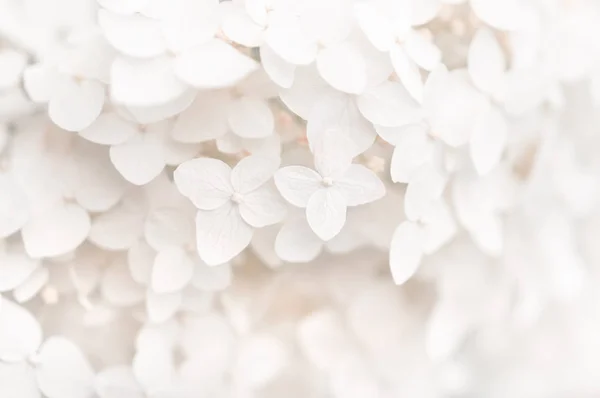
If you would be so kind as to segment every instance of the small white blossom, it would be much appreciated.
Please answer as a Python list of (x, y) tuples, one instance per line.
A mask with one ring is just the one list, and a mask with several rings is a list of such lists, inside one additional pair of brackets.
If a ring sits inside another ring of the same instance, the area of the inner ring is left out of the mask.
[(196, 217), (197, 248), (201, 258), (209, 265), (217, 265), (230, 260), (248, 246), (252, 237), (254, 228), (259, 228), (279, 222), (285, 216), (285, 210), (276, 194), (268, 183), (280, 160), (255, 156), (250, 156), (240, 161), (232, 170), (224, 162), (209, 158), (198, 158), (182, 164), (175, 172), (175, 183), (182, 194), (190, 199), (199, 210)]
[(323, 240), (328, 241), (337, 235), (343, 227), (346, 221), (346, 210), (348, 206), (359, 206), (379, 199), (385, 195), (385, 187), (374, 173), (362, 165), (356, 164), (351, 164), (351, 158), (344, 156), (336, 156), (334, 147), (322, 144), (315, 154), (315, 164), (317, 171), (303, 166), (288, 166), (281, 169), (275, 174), (275, 182), (279, 191), (286, 200), (295, 206), (306, 208), (306, 216), (311, 229)]

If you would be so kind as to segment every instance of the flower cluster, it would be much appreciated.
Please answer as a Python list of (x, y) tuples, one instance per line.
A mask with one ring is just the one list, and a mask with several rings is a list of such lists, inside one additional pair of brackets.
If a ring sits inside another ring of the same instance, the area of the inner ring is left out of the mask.
[(591, 0), (0, 0), (0, 398), (237, 398), (554, 397), (600, 394), (599, 295), (600, 173), (600, 2)]

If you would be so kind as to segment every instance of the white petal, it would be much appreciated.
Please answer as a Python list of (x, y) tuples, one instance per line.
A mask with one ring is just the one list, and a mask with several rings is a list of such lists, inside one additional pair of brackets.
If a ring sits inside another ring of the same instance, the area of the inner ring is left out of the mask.
[(145, 0), (145, 4), (143, 6), (138, 12), (141, 14), (151, 18), (157, 19), (161, 19), (169, 15), (169, 11), (173, 6), (182, 2), (179, 0), (177, 0), (174, 5), (173, 2), (168, 1), (164, 0)]
[(418, 170), (415, 175), (410, 181), (407, 188), (405, 196), (405, 212), (409, 220), (416, 221), (426, 215), (433, 203), (442, 195), (447, 181), (447, 177), (443, 173), (431, 166), (425, 165)]
[(114, 367), (108, 368), (98, 373), (95, 379), (95, 390), (99, 397), (100, 398), (143, 398), (146, 396), (138, 384), (132, 371), (128, 366), (116, 366)]
[(306, 120), (307, 120), (315, 104), (320, 98), (325, 97), (329, 94), (335, 93), (335, 90), (322, 79), (313, 65), (305, 67), (297, 68), (292, 86), (288, 89), (280, 90), (280, 98), (291, 111)]
[(296, 66), (287, 62), (274, 52), (267, 44), (260, 46), (260, 52), (261, 62), (265, 71), (272, 80), (278, 85), (284, 88), (290, 88), (294, 81), (294, 77)]
[(230, 99), (229, 94), (220, 91), (214, 92), (199, 93), (193, 103), (184, 111), (178, 116), (171, 132), (173, 138), (179, 142), (188, 143), (196, 143), (208, 141), (225, 135), (228, 131), (227, 116)]
[(144, 185), (148, 183), (158, 176), (164, 168), (165, 164), (163, 150), (159, 143), (147, 134), (142, 133), (136, 135), (123, 144), (112, 146), (110, 149), (110, 160), (122, 176), (128, 181), (136, 185)]
[(402, 84), (414, 99), (420, 103), (423, 99), (424, 84), (418, 66), (409, 57), (403, 47), (396, 45), (392, 49), (390, 53), (393, 66), (396, 73)]
[(42, 346), (38, 357), (41, 363), (36, 368), (36, 377), (40, 390), (49, 398), (89, 398), (93, 397), (93, 385), (94, 373), (91, 366), (78, 347), (68, 340), (61, 337), (50, 337)]
[[(412, 0), (410, 9), (411, 11), (411, 21), (412, 25), (422, 25), (427, 23), (435, 18), (444, 2), (456, 2), (457, 0)], [(460, 2), (463, 0), (458, 0)]]
[(76, 51), (70, 51), (66, 57), (62, 59), (58, 67), (59, 71), (69, 76), (75, 76), (81, 79), (86, 79), (98, 81), (105, 84), (109, 83), (109, 78), (110, 66), (116, 55), (116, 52), (99, 32), (95, 30), (72, 35), (68, 40)]
[(180, 165), (174, 172), (174, 181), (179, 191), (193, 202), (196, 207), (205, 210), (210, 210), (215, 209), (225, 204), (229, 199), (233, 191), (230, 180), (231, 170), (228, 165), (219, 160), (210, 158), (198, 158), (186, 162)]
[(116, 262), (109, 267), (105, 272), (101, 284), (101, 290), (102, 296), (110, 304), (120, 307), (127, 307), (135, 305), (143, 301), (145, 296), (145, 290), (133, 280), (129, 271), (129, 267), (123, 262)]
[(14, 180), (10, 174), (0, 174), (0, 238), (4, 238), (9, 236), (21, 229), (26, 223), (29, 218), (30, 211), (27, 203), (27, 199), (22, 189)]
[(437, 46), (418, 32), (412, 32), (405, 44), (406, 52), (415, 63), (422, 68), (428, 71), (432, 71), (434, 69), (440, 64), (442, 55), (440, 50), (436, 47)]
[(243, 194), (248, 193), (258, 188), (267, 182), (277, 170), (280, 163), (280, 159), (276, 158), (265, 157), (257, 155), (252, 155), (246, 157), (239, 161), (237, 165), (233, 169), (231, 173), (231, 182), (235, 191)]
[(145, 60), (122, 57), (118, 57), (113, 63), (111, 69), (111, 98), (115, 103), (130, 106), (152, 106), (164, 104), (180, 98), (186, 91), (188, 87), (174, 76), (172, 59), (167, 56), (163, 56)]
[(178, 291), (167, 293), (157, 293), (151, 290), (148, 290), (146, 298), (146, 308), (150, 322), (159, 323), (165, 322), (171, 318), (177, 312), (181, 305), (182, 301), (182, 293)]
[(125, 15), (130, 14), (141, 11), (147, 4), (149, 0), (97, 0), (99, 5), (104, 8), (112, 12)]
[(132, 279), (139, 284), (149, 285), (151, 280), (154, 262), (156, 255), (156, 251), (143, 240), (139, 240), (137, 243), (130, 247), (127, 253), (127, 261)]
[(20, 250), (8, 250), (5, 252), (0, 252), (0, 292), (6, 292), (14, 289), (29, 278), (39, 265), (39, 262), (28, 257), (25, 253)]
[(65, 254), (77, 248), (87, 237), (90, 231), (91, 226), (90, 217), (87, 212), (77, 205), (73, 204), (62, 204), (49, 210), (45, 213), (39, 215), (31, 219), (22, 230), (22, 236), (26, 251), (30, 256), (35, 258), (46, 257), (53, 257)]
[(192, 281), (192, 285), (199, 290), (209, 292), (220, 291), (228, 287), (232, 281), (232, 272), (230, 264), (223, 264), (217, 267), (210, 267), (205, 264), (196, 261), (196, 265), (194, 269), (194, 275)]
[(264, 27), (255, 23), (247, 14), (247, 13), (241, 10), (235, 10), (225, 16), (222, 26), (223, 34), (232, 41), (247, 47), (256, 47), (260, 46), (263, 40), (264, 32)]
[(294, 263), (305, 263), (313, 260), (322, 252), (323, 243), (312, 230), (308, 224), (305, 217), (298, 217), (287, 222), (282, 226), (275, 240), (275, 250), (277, 254), (282, 260)]
[(27, 362), (7, 363), (0, 362), (0, 379), (3, 383), (0, 383), (0, 396), (4, 397), (27, 398), (41, 398), (41, 394), (37, 386), (35, 378), (35, 374), (32, 368)]
[(423, 222), (426, 235), (423, 248), (425, 254), (430, 254), (437, 251), (454, 237), (458, 230), (457, 224), (448, 206), (442, 198), (433, 205), (423, 219)]
[(344, 42), (338, 45), (326, 48), (320, 52), (317, 58), (316, 63), (319, 72), (323, 79), (336, 89), (348, 93), (355, 94), (359, 94), (365, 89), (367, 82), (367, 74), (365, 61), (362, 54), (357, 47), (353, 46), (350, 42)]
[(318, 136), (314, 137), (309, 141), (314, 155), (314, 161), (315, 167), (321, 176), (335, 180), (342, 178), (352, 163), (352, 145), (346, 137), (342, 136), (336, 131), (329, 130)]
[(103, 145), (114, 145), (124, 143), (139, 131), (136, 125), (125, 120), (115, 113), (110, 112), (100, 115), (93, 124), (79, 132), (80, 136), (91, 142)]
[(491, 171), (499, 162), (504, 151), (507, 142), (508, 126), (505, 118), (499, 109), (493, 106), (490, 111), (480, 116), (478, 121), (475, 126), (470, 143), (470, 155), (476, 170), (479, 175), (484, 175)]
[(177, 53), (201, 44), (209, 40), (216, 34), (220, 24), (219, 3), (212, 0), (197, 1), (191, 0), (183, 0), (171, 5), (168, 15), (161, 19), (161, 23), (162, 31), (171, 51)]
[(458, 73), (438, 73), (434, 71), (429, 76), (426, 86), (424, 97), (424, 103), (431, 129), (431, 134), (439, 138), (447, 144), (453, 147), (457, 147), (468, 143), (475, 119), (472, 115), (479, 115), (488, 105), (487, 99), (474, 89), (471, 84)]
[(54, 68), (42, 63), (31, 65), (23, 71), (23, 82), (24, 88), (28, 96), (34, 101), (40, 103), (44, 103), (49, 101), (55, 91), (59, 77), (58, 71)]
[(251, 243), (252, 252), (267, 266), (272, 269), (280, 267), (283, 263), (275, 251), (274, 244), (279, 227), (276, 225), (266, 227), (256, 230)]
[(193, 220), (190, 216), (190, 214), (182, 209), (174, 207), (161, 207), (153, 210), (146, 218), (144, 228), (144, 236), (149, 245), (156, 250), (162, 250), (169, 247), (182, 246), (190, 242), (190, 238), (193, 238), (194, 230)]
[(314, 143), (318, 142), (324, 133), (335, 135), (338, 142), (337, 150), (346, 152), (351, 156), (355, 156), (367, 150), (373, 143), (376, 136), (376, 133), (371, 123), (365, 119), (357, 107), (354, 98), (349, 96), (338, 93), (339, 94), (329, 95), (321, 98), (314, 106), (308, 117), (307, 130), (307, 137), (311, 148), (314, 152)]
[(321, 186), (322, 177), (318, 173), (313, 170), (303, 166), (289, 166), (278, 170), (273, 177), (278, 190), (285, 199), (293, 205), (299, 207), (306, 207), (310, 198)]
[(383, 126), (399, 126), (413, 120), (418, 113), (417, 103), (410, 96), (401, 84), (387, 81), (377, 86), (372, 88), (357, 98), (357, 102), (358, 108), (364, 117), (375, 124)]
[(166, 43), (160, 28), (160, 24), (157, 20), (145, 17), (139, 14), (129, 15), (119, 15), (101, 9), (98, 13), (98, 23), (108, 42), (119, 51), (126, 55), (136, 57), (152, 57), (160, 55), (166, 51)]
[(123, 196), (129, 185), (114, 168), (109, 160), (108, 149), (84, 142), (80, 142), (79, 149), (75, 155), (75, 161), (80, 165), (78, 173), (77, 185), (74, 194), (75, 200), (85, 209), (91, 212), (101, 212), (106, 211), (116, 205)]
[(172, 247), (159, 251), (155, 259), (152, 273), (151, 284), (152, 289), (157, 293), (168, 293), (180, 290), (188, 284), (191, 280), (193, 273), (194, 264), (192, 260), (184, 250), (176, 247)]
[(150, 106), (127, 106), (126, 109), (131, 118), (139, 123), (146, 125), (163, 121), (179, 114), (189, 107), (196, 97), (197, 90), (191, 88), (187, 88), (178, 97), (161, 104)]
[(10, 362), (23, 360), (36, 351), (41, 343), (42, 339), (42, 330), (40, 325), (34, 316), (28, 311), (22, 307), (6, 299), (1, 299), (0, 304), (0, 358), (4, 361)]
[(281, 58), (290, 63), (296, 65), (305, 65), (309, 64), (315, 59), (318, 49), (316, 43), (311, 40), (303, 30), (299, 18), (284, 11), (272, 11), (269, 16), (269, 26), (266, 32), (266, 42)]
[(381, 198), (385, 195), (386, 190), (384, 185), (374, 172), (362, 165), (356, 164), (352, 164), (343, 177), (335, 182), (335, 186), (344, 196), (347, 206), (356, 206), (372, 202)]
[(13, 291), (13, 296), (18, 303), (23, 303), (28, 301), (34, 298), (42, 289), (48, 283), (50, 274), (48, 268), (44, 267), (38, 267), (26, 280)]
[(247, 223), (256, 228), (260, 228), (269, 225), (275, 224), (283, 220), (286, 214), (286, 207), (274, 187), (270, 184), (261, 187), (243, 196), (243, 200), (239, 205), (240, 214)]
[(395, 283), (399, 285), (404, 283), (414, 275), (420, 265), (423, 252), (423, 248), (425, 240), (425, 230), (415, 222), (405, 221), (398, 226), (392, 238), (392, 242), (390, 248), (390, 269)]
[(175, 65), (175, 72), (180, 79), (194, 87), (206, 89), (228, 87), (237, 83), (257, 69), (257, 63), (250, 58), (245, 56), (229, 45), (217, 39), (214, 39), (202, 45), (186, 51), (176, 58)]
[(392, 158), (390, 168), (392, 180), (395, 182), (408, 183), (414, 176), (418, 169), (430, 159), (433, 149), (433, 145), (427, 135), (425, 130), (426, 126), (420, 125), (409, 125), (397, 130), (401, 130), (395, 143), (396, 146)]
[(266, 137), (272, 134), (275, 126), (273, 114), (267, 103), (263, 100), (249, 97), (243, 97), (231, 103), (228, 114), (228, 119), (229, 125), (232, 131), (239, 136), (245, 138), (261, 138)]
[(3, 77), (0, 77), (0, 90), (7, 90), (20, 84), (21, 76), (27, 64), (27, 57), (22, 53), (5, 47), (0, 53), (0, 73)]
[(530, 18), (525, 5), (517, 0), (509, 0), (501, 2), (494, 0), (473, 0), (470, 4), (476, 15), (487, 24), (495, 28), (502, 30), (513, 30), (526, 25)]
[(388, 51), (394, 43), (393, 27), (391, 25), (390, 20), (375, 7), (368, 3), (364, 2), (360, 2), (355, 4), (354, 8), (355, 14), (358, 24), (369, 40), (379, 51)]
[(171, 135), (169, 131), (164, 131), (154, 137), (163, 148), (163, 155), (166, 165), (171, 166), (177, 166), (196, 157), (201, 151), (203, 145), (196, 143), (182, 143), (174, 139)]
[(495, 93), (496, 91), (503, 82), (504, 73), (506, 68), (506, 60), (502, 50), (492, 31), (486, 28), (480, 28), (475, 35), (469, 47), (468, 60), (468, 68), (469, 74), (475, 86), (484, 92), (490, 94)]
[(298, 11), (303, 28), (306, 34), (312, 39), (316, 41), (323, 47), (328, 47), (339, 43), (347, 38), (352, 32), (355, 25), (351, 4), (345, 0), (329, 0), (325, 2), (318, 0), (309, 0), (302, 2), (302, 7)]
[(340, 192), (334, 189), (320, 189), (311, 197), (307, 205), (306, 214), (308, 223), (317, 236), (325, 241), (330, 240), (338, 234), (344, 226), (346, 219), (346, 201)]
[(103, 85), (97, 82), (85, 80), (78, 82), (69, 78), (65, 78), (58, 83), (49, 103), (48, 112), (49, 116), (53, 122), (63, 129), (70, 131), (79, 131), (91, 125), (100, 114), (104, 104), (105, 91)]
[(199, 255), (205, 263), (212, 266), (227, 262), (237, 255), (248, 246), (252, 238), (253, 230), (241, 217), (238, 208), (229, 203), (227, 203), (216, 210), (206, 211), (200, 210), (196, 216), (197, 246)]
[(504, 245), (504, 228), (502, 220), (499, 215), (487, 212), (466, 227), (475, 242), (482, 252), (492, 257), (497, 257), (501, 255)]
[(126, 250), (135, 244), (142, 233), (144, 224), (145, 211), (136, 200), (139, 197), (133, 197), (112, 209), (95, 217), (93, 220), (89, 238), (91, 242), (100, 247), (109, 250)]

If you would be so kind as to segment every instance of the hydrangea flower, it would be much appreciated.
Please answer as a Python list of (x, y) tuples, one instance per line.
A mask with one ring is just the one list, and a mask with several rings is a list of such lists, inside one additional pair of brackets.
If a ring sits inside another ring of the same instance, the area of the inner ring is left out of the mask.
[(275, 175), (275, 183), (279, 191), (286, 200), (294, 206), (306, 208), (306, 216), (308, 223), (317, 236), (325, 241), (332, 239), (341, 231), (346, 221), (347, 206), (357, 206), (372, 202), (379, 199), (385, 195), (385, 187), (379, 179), (372, 171), (361, 165), (351, 163), (351, 158), (339, 153), (345, 151), (333, 147), (334, 141), (326, 138), (317, 146), (315, 154), (315, 165), (316, 171), (303, 166), (287, 166), (277, 171)]
[(474, 0), (48, 0), (0, 1), (0, 398), (43, 398), (352, 397), (549, 397), (599, 392), (598, 293), (600, 178), (598, 121), (600, 48), (595, 44), (600, 18), (598, 1)]
[(0, 376), (3, 381), (0, 386), (0, 392), (8, 396), (15, 394), (20, 397), (29, 398), (37, 398), (43, 395), (51, 398), (68, 397), (91, 397), (93, 393), (93, 384), (94, 370), (76, 345), (63, 337), (57, 336), (51, 337), (42, 343), (42, 332), (41, 327), (33, 315), (23, 308), (3, 298), (0, 304), (0, 323), (2, 331), (0, 335)]
[(209, 265), (218, 265), (230, 260), (248, 246), (252, 238), (254, 229), (277, 223), (285, 216), (285, 208), (274, 190), (268, 183), (279, 164), (279, 160), (252, 155), (243, 159), (232, 169), (225, 163), (219, 160), (210, 158), (197, 158), (184, 163), (177, 168), (174, 175), (175, 183), (182, 194), (191, 200), (194, 205), (199, 209), (196, 218), (196, 235), (198, 252), (201, 258)]

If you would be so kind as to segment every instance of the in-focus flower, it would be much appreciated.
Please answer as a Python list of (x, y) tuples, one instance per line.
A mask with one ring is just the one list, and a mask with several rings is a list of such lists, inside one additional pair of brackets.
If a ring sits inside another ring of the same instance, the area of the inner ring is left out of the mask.
[(285, 217), (285, 207), (269, 181), (278, 167), (279, 159), (269, 158), (253, 155), (242, 159), (232, 170), (225, 162), (211, 158), (198, 158), (183, 163), (175, 170), (174, 179), (178, 189), (185, 196), (199, 209), (196, 218), (197, 247), (200, 257), (209, 265), (218, 265), (230, 260), (249, 245), (254, 229), (277, 223)]
[(346, 156), (343, 150), (332, 146), (345, 144), (325, 139), (315, 149), (315, 167), (317, 171), (303, 166), (288, 166), (278, 170), (275, 176), (275, 183), (282, 196), (294, 206), (306, 208), (306, 215), (308, 223), (317, 236), (323, 240), (327, 241), (335, 237), (342, 229), (346, 221), (346, 211), (348, 206), (357, 206), (372, 202), (379, 199), (385, 195), (385, 186), (373, 172), (364, 166), (351, 163), (352, 159)]

